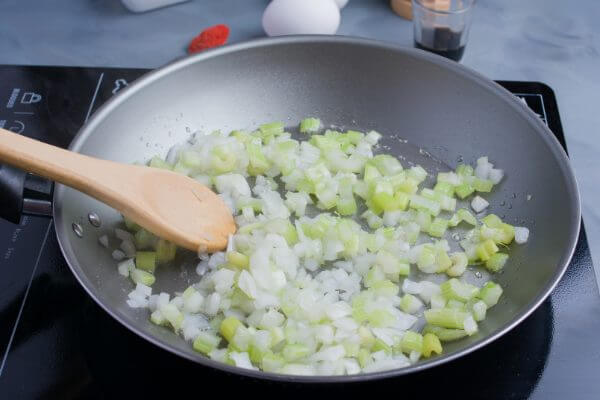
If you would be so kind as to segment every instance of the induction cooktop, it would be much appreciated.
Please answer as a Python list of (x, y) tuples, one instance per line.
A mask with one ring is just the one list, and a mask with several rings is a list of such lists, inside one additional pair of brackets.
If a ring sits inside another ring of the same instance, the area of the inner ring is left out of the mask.
[[(262, 396), (273, 394), (280, 396), (332, 395), (336, 398), (368, 395), (382, 397), (425, 396), (420, 398), (545, 399), (552, 398), (587, 399), (600, 398), (600, 346), (597, 339), (600, 328), (600, 299), (585, 233), (582, 228), (574, 257), (565, 275), (550, 297), (530, 316), (516, 328), (490, 345), (460, 359), (417, 374), (368, 383), (337, 385), (286, 384), (260, 381), (209, 369), (180, 358), (146, 342), (116, 322), (87, 296), (70, 272), (60, 252), (50, 217), (26, 216), (16, 225), (0, 219), (0, 399), (78, 399), (153, 398), (160, 394), (175, 398), (210, 396)], [(142, 69), (16, 66), (0, 66), (0, 127), (66, 148), (81, 126), (100, 105), (146, 71)], [(531, 82), (499, 81), (501, 85), (516, 95), (544, 121), (564, 147), (565, 141), (553, 89), (541, 83)]]

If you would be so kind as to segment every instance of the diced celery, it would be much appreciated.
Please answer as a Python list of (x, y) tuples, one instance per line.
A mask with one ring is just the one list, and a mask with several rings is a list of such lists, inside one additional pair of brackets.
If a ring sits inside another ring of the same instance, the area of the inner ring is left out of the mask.
[(156, 260), (158, 264), (166, 263), (171, 261), (175, 258), (176, 254), (177, 248), (175, 244), (160, 238), (156, 244)]
[(436, 272), (443, 272), (447, 270), (452, 265), (452, 261), (448, 255), (446, 251), (438, 248), (437, 250), (436, 248), (436, 261), (437, 268)]
[(445, 195), (451, 197), (454, 195), (454, 186), (451, 184), (447, 182), (442, 182), (438, 181), (434, 187), (434, 191)]
[(321, 123), (320, 119), (316, 118), (306, 118), (301, 121), (300, 126), (300, 132), (305, 133), (311, 133), (316, 132), (320, 129), (321, 125)]
[(457, 309), (461, 310), (466, 311), (467, 309), (464, 302), (457, 300), (453, 299), (449, 299), (446, 305), (447, 308)]
[(386, 354), (391, 355), (392, 353), (392, 347), (377, 337), (374, 342), (373, 346), (371, 350), (373, 354), (374, 353), (383, 350)]
[(503, 268), (507, 261), (509, 257), (508, 254), (498, 252), (494, 254), (486, 261), (485, 265), (487, 269), (493, 272), (497, 272)]
[(157, 325), (166, 325), (167, 321), (159, 310), (155, 310), (155, 311), (151, 313), (150, 320), (153, 323)]
[(281, 343), (285, 338), (285, 334), (284, 333), (283, 328), (276, 326), (278, 327), (273, 327), (269, 328), (269, 331), (271, 335), (271, 347), (274, 347)]
[(222, 322), (224, 318), (221, 316), (217, 316), (210, 320), (209, 322), (211, 329), (215, 331), (215, 332), (219, 330), (221, 322)]
[(463, 329), (465, 320), (469, 315), (468, 313), (457, 309), (445, 308), (435, 309), (426, 310), (424, 313), (426, 321), (430, 324), (446, 328), (459, 329)]
[(340, 137), (344, 140), (350, 142), (348, 143), (357, 144), (361, 141), (362, 141), (365, 135), (361, 132), (353, 130), (348, 130)]
[(499, 242), (505, 244), (510, 244), (513, 240), (515, 235), (515, 231), (513, 226), (509, 224), (505, 223), (502, 223), (499, 228), (502, 232), (499, 239)]
[(313, 145), (321, 150), (323, 154), (327, 154), (331, 151), (340, 151), (340, 143), (332, 137), (328, 137), (321, 135), (313, 135), (309, 141)]
[(234, 138), (240, 142), (244, 144), (251, 140), (252, 137), (247, 132), (238, 130), (235, 130), (230, 133), (230, 136)]
[(475, 217), (473, 216), (469, 210), (462, 208), (457, 211), (457, 214), (461, 221), (463, 221), (471, 225), (475, 226), (477, 225), (477, 221)]
[(394, 191), (398, 191), (399, 190), (399, 186), (407, 180), (406, 175), (406, 171), (400, 171), (385, 178), (392, 184)]
[(400, 307), (403, 312), (407, 313), (412, 314), (419, 310), (423, 304), (418, 298), (411, 294), (405, 294), (402, 298), (400, 303)]
[(246, 145), (246, 150), (249, 158), (248, 173), (255, 176), (263, 174), (270, 166), (270, 164), (267, 160), (262, 151), (261, 145), (253, 142), (248, 142)]
[(402, 276), (409, 276), (410, 274), (410, 264), (401, 262), (399, 265), (399, 275)]
[(372, 287), (376, 282), (381, 281), (385, 279), (385, 275), (383, 272), (381, 267), (377, 266), (372, 266), (369, 270), (364, 278), (363, 282), (366, 288), (367, 287)]
[(429, 245), (427, 245), (422, 248), (417, 261), (417, 265), (420, 270), (427, 272), (430, 266), (436, 263), (436, 253), (434, 249)]
[(368, 320), (372, 326), (379, 327), (388, 327), (393, 325), (396, 319), (391, 313), (385, 310), (380, 309), (372, 311), (368, 315)]
[(261, 367), (263, 371), (268, 372), (278, 372), (285, 365), (286, 361), (281, 355), (277, 354), (270, 353), (266, 353), (262, 358), (261, 363)]
[(339, 214), (343, 216), (346, 216), (355, 214), (357, 210), (357, 203), (352, 195), (348, 197), (339, 197), (337, 200), (336, 208)]
[(247, 328), (241, 324), (237, 328), (230, 342), (230, 346), (236, 351), (247, 352), (253, 338), (253, 332), (254, 328)]
[(442, 218), (436, 217), (431, 223), (427, 231), (430, 236), (441, 238), (445, 233), (448, 227), (448, 220)]
[(383, 272), (387, 275), (392, 276), (394, 281), (398, 280), (400, 274), (407, 275), (406, 266), (402, 264), (398, 258), (392, 254), (384, 250), (380, 250), (377, 254), (375, 262), (382, 267)]
[(444, 342), (457, 340), (466, 337), (467, 333), (462, 329), (452, 329), (431, 325), (426, 325), (423, 330), (423, 332), (426, 336), (429, 333), (436, 335), (439, 339), (439, 340)]
[(456, 206), (456, 200), (449, 196), (441, 192), (437, 192), (428, 188), (424, 188), (421, 192), (421, 196), (425, 198), (434, 202), (438, 203), (441, 209), (447, 211), (454, 211)]
[(375, 339), (375, 338), (371, 332), (370, 329), (364, 326), (360, 326), (358, 330), (358, 334), (360, 338), (360, 346), (369, 349), (374, 345)]
[(134, 236), (135, 241), (135, 245), (138, 250), (141, 250), (153, 247), (156, 241), (157, 241), (157, 237), (153, 234), (142, 228), (137, 231)]
[(460, 199), (464, 199), (473, 193), (475, 190), (470, 184), (466, 183), (462, 183), (455, 188), (455, 193)]
[(381, 177), (382, 176), (376, 166), (369, 163), (368, 162), (365, 166), (363, 176), (363, 180), (368, 183)]
[(448, 227), (456, 227), (461, 221), (461, 220), (457, 213), (456, 213), (452, 215), (452, 216), (448, 221)]
[(438, 355), (442, 353), (442, 346), (439, 338), (435, 334), (431, 333), (426, 333), (423, 337), (422, 351), (422, 355), (427, 358), (430, 357), (434, 353)]
[(420, 183), (426, 179), (427, 175), (427, 171), (420, 166), (418, 165), (411, 167), (408, 171), (408, 177), (409, 177)]
[(174, 304), (170, 303), (160, 307), (160, 311), (166, 319), (176, 332), (180, 329), (183, 322), (184, 316)]
[(373, 361), (370, 351), (362, 347), (359, 351), (357, 359), (361, 368), (364, 368), (372, 363)]
[(357, 357), (359, 353), (360, 349), (360, 344), (355, 342), (345, 341), (343, 344), (345, 352), (345, 356), (348, 357)]
[(474, 171), (473, 167), (469, 165), (463, 164), (459, 164), (456, 168), (456, 173), (460, 176), (469, 176), (473, 175)]
[(463, 252), (456, 252), (450, 254), (450, 259), (452, 262), (452, 266), (445, 271), (447, 275), (453, 277), (457, 277), (462, 275), (465, 271), (468, 264), (468, 260), (467, 255)]
[(240, 269), (247, 269), (249, 265), (249, 257), (246, 255), (242, 253), (235, 251), (231, 251), (226, 254), (226, 256), (228, 263)]
[(153, 273), (156, 267), (156, 252), (146, 251), (138, 251), (136, 253), (135, 260), (136, 268), (140, 270), (149, 271), (147, 272)]
[(427, 232), (431, 224), (432, 218), (430, 214), (426, 211), (422, 210), (418, 210), (415, 220), (415, 221), (419, 226), (421, 230)]
[(238, 229), (238, 233), (242, 234), (246, 234), (250, 233), (256, 229), (261, 229), (265, 226), (263, 222), (258, 222), (249, 224), (243, 226)]
[(192, 286), (190, 286), (182, 293), (182, 297), (184, 300), (187, 299), (195, 293), (198, 291)]
[(266, 123), (259, 126), (259, 129), (262, 134), (269, 136), (277, 136), (283, 133), (284, 131), (284, 124), (281, 122), (272, 122), (270, 123)]
[(480, 220), (485, 224), (485, 225), (491, 228), (500, 228), (503, 222), (502, 221), (497, 215), (493, 214), (489, 214)]
[(237, 200), (236, 204), (238, 208), (250, 207), (256, 212), (260, 212), (262, 211), (263, 203), (260, 199), (253, 198), (248, 196), (241, 196), (237, 198)]
[(499, 249), (493, 240), (489, 239), (484, 242), (478, 245), (476, 249), (476, 253), (480, 260), (485, 261), (489, 260), (493, 254), (497, 253)]
[(393, 193), (393, 187), (390, 182), (383, 180), (378, 180), (374, 182), (373, 191), (372, 195), (370, 199), (373, 205), (382, 210), (389, 211), (395, 209), (392, 207), (394, 191)]
[(315, 194), (319, 202), (318, 206), (323, 209), (330, 209), (336, 206), (337, 201), (338, 197), (336, 188), (330, 184), (325, 182), (319, 182), (315, 187)]
[(314, 239), (319, 239), (323, 237), (333, 223), (334, 221), (330, 218), (324, 214), (321, 214), (310, 224), (302, 227), (303, 231), (309, 238)]
[(161, 158), (157, 156), (153, 156), (155, 157), (152, 157), (149, 163), (149, 166), (153, 168), (157, 168), (161, 169), (172, 170), (172, 165), (168, 163)]
[(264, 226), (264, 228), (267, 232), (276, 233), (284, 237), (289, 246), (296, 244), (298, 241), (298, 236), (294, 225), (288, 219), (284, 218), (278, 218), (268, 221)]
[(488, 308), (492, 307), (497, 304), (499, 299), (501, 296), (503, 291), (500, 285), (490, 281), (486, 283), (480, 291), (478, 297), (484, 302), (485, 302)]
[(180, 158), (179, 162), (185, 167), (189, 168), (193, 170), (199, 170), (202, 166), (202, 159), (199, 153), (195, 151), (189, 150), (185, 150), (180, 153)]
[(130, 219), (123, 216), (123, 218), (125, 225), (127, 229), (128, 230), (135, 233), (137, 231), (142, 228), (141, 227), (141, 226), (134, 222)]
[(237, 157), (234, 152), (232, 152), (229, 146), (222, 145), (218, 145), (213, 148), (211, 158), (211, 166), (214, 172), (218, 174), (222, 174), (233, 171), (236, 167)]
[(389, 296), (387, 297), (396, 296), (399, 292), (399, 286), (395, 284), (389, 280), (376, 281), (376, 282), (372, 284), (371, 289), (376, 293), (383, 296)]
[(406, 353), (410, 353), (411, 351), (415, 351), (422, 354), (423, 348), (423, 337), (421, 334), (411, 331), (406, 331), (402, 337), (401, 342), (401, 348), (402, 352)]
[(394, 185), (394, 189), (397, 191), (400, 191), (410, 195), (415, 194), (418, 190), (418, 182), (412, 178), (408, 177), (403, 181)]
[(369, 186), (367, 182), (360, 180), (353, 184), (353, 192), (358, 196), (365, 200), (369, 197)]
[(383, 224), (383, 220), (371, 210), (367, 210), (360, 216), (365, 219), (366, 219), (367, 223), (371, 229), (376, 229), (380, 228)]
[(287, 362), (297, 361), (298, 360), (306, 357), (310, 354), (310, 350), (306, 345), (298, 343), (288, 344), (282, 349), (282, 354), (284, 358)]
[(452, 278), (445, 282), (440, 285), (442, 295), (449, 300), (454, 299), (462, 302), (466, 302), (477, 296), (480, 290), (477, 287), (464, 282), (462, 282), (455, 278)]
[(253, 364), (261, 364), (263, 358), (266, 353), (266, 351), (260, 348), (253, 344), (248, 345), (248, 352), (247, 350), (250, 359)]
[(420, 210), (424, 210), (430, 213), (431, 215), (436, 216), (440, 213), (441, 209), (440, 205), (436, 202), (419, 195), (413, 194), (410, 198), (410, 202), (409, 207), (415, 209)]
[(446, 307), (447, 301), (440, 293), (436, 293), (431, 296), (430, 303), (432, 309), (442, 308)]
[(193, 348), (197, 351), (206, 355), (212, 351), (213, 349), (217, 348), (221, 340), (218, 336), (206, 331), (201, 331), (196, 338), (193, 343)]
[(483, 179), (475, 178), (473, 182), (473, 189), (475, 189), (475, 191), (482, 192), (491, 192), (491, 191), (493, 187), (494, 186), (492, 181)]
[(377, 155), (371, 160), (369, 162), (376, 166), (380, 173), (384, 176), (390, 176), (398, 173), (403, 170), (403, 169), (400, 163), (395, 157), (388, 155)]
[(229, 342), (231, 342), (238, 328), (244, 324), (235, 317), (231, 316), (226, 318), (221, 322), (219, 331), (224, 338)]

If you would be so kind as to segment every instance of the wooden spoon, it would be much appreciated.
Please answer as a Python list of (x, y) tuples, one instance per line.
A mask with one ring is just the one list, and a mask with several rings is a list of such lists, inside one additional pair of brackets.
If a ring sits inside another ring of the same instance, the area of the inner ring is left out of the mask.
[(152, 233), (176, 244), (194, 251), (202, 250), (212, 252), (224, 249), (227, 244), (228, 235), (233, 234), (236, 229), (231, 212), (221, 198), (205, 186), (190, 178), (170, 171), (142, 166), (125, 164), (94, 158), (46, 144), (0, 128), (0, 161), (64, 184), (89, 195), (107, 204)]

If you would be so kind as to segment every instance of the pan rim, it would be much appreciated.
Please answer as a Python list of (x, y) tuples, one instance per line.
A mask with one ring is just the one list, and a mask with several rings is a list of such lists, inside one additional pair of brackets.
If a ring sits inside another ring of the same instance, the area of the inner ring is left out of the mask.
[(532, 301), (507, 324), (488, 336), (484, 337), (464, 348), (408, 367), (364, 374), (336, 376), (304, 376), (270, 373), (245, 369), (228, 365), (211, 359), (175, 348), (164, 341), (135, 326), (131, 326), (123, 315), (107, 306), (96, 296), (77, 262), (63, 218), (62, 201), (66, 187), (57, 183), (54, 195), (54, 223), (60, 249), (75, 277), (84, 289), (97, 304), (125, 327), (144, 339), (172, 353), (199, 364), (227, 372), (265, 380), (300, 383), (344, 383), (369, 381), (411, 374), (450, 362), (481, 348), (502, 336), (518, 325), (539, 307), (554, 289), (564, 274), (573, 256), (579, 235), (581, 223), (581, 204), (577, 181), (565, 151), (556, 138), (534, 113), (521, 105), (515, 96), (491, 80), (465, 66), (436, 55), (412, 48), (401, 47), (393, 43), (349, 36), (317, 35), (300, 35), (274, 38), (263, 38), (225, 46), (199, 54), (182, 58), (144, 75), (101, 106), (82, 127), (69, 146), (71, 151), (78, 151), (87, 138), (112, 110), (148, 85), (175, 71), (204, 60), (257, 47), (297, 44), (319, 44), (328, 43), (364, 46), (402, 53), (407, 56), (428, 62), (449, 70), (476, 84), (484, 90), (493, 92), (508, 104), (534, 127), (558, 162), (567, 185), (567, 189), (573, 201), (570, 218), (576, 222), (570, 226), (568, 249), (558, 262), (557, 272)]

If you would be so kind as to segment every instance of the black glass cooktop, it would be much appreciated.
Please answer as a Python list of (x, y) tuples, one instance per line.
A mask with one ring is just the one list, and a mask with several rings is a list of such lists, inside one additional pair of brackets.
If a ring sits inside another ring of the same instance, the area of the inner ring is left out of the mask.
[[(505, 336), (475, 353), (439, 367), (413, 375), (369, 383), (338, 385), (303, 385), (270, 383), (231, 375), (203, 367), (177, 357), (146, 342), (117, 323), (88, 297), (74, 279), (61, 255), (50, 219), (42, 217), (25, 217), (18, 226), (0, 220), (0, 399), (80, 399), (153, 398), (160, 394), (169, 398), (228, 396), (241, 391), (247, 396), (281, 395), (286, 396), (331, 395), (338, 399), (353, 395), (389, 397), (424, 396), (418, 398), (547, 399), (600, 399), (600, 299), (586, 237), (582, 229), (575, 255), (564, 277), (552, 295), (525, 321)], [(130, 69), (0, 66), (0, 126), (56, 145), (67, 146), (79, 128), (97, 107), (145, 71)], [(564, 138), (553, 90), (544, 84), (531, 82), (498, 82), (517, 95), (543, 119), (564, 146)]]

